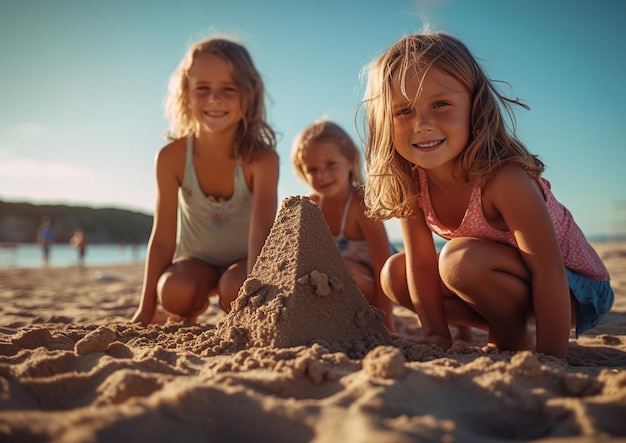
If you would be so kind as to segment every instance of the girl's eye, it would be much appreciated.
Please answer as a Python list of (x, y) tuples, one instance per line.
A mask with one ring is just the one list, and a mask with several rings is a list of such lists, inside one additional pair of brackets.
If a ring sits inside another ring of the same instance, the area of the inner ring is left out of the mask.
[(398, 117), (404, 117), (409, 115), (413, 112), (412, 109), (406, 108), (405, 109), (401, 109), (395, 113), (395, 116)]
[(439, 108), (444, 107), (449, 105), (449, 103), (445, 102), (436, 102), (433, 106), (433, 108)]

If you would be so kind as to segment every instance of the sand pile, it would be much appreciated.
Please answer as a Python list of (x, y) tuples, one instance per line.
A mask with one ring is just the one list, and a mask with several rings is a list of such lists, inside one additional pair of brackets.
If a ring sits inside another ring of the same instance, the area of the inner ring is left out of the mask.
[(361, 358), (370, 350), (379, 345), (391, 344), (391, 337), (382, 323), (383, 313), (369, 304), (363, 296), (341, 256), (330, 231), (318, 206), (306, 197), (291, 197), (285, 199), (277, 218), (251, 274), (245, 283), (229, 314), (218, 326), (217, 336), (232, 342), (235, 349), (266, 346), (284, 348), (319, 343), (334, 352), (344, 352), (354, 358)]
[[(626, 243), (594, 244), (610, 271), (617, 303), (602, 324), (570, 341), (567, 361), (531, 352), (500, 352), (487, 346), (487, 334), (476, 330), (473, 341), (446, 352), (414, 342), (422, 333), (419, 321), (411, 311), (394, 307), (397, 331), (390, 343), (375, 314), (369, 323), (360, 321), (364, 301), (334, 255), (336, 248), (318, 224), (320, 219), (307, 200), (297, 199), (286, 201), (263, 255), (233, 312), (226, 317), (213, 297), (209, 310), (200, 316), (198, 325), (170, 323), (145, 327), (128, 322), (135, 310), (142, 285), (142, 266), (0, 270), (0, 442), (113, 443), (143, 441), (152, 443), (253, 441), (258, 442), (370, 443), (391, 442), (534, 442), (569, 443), (624, 442), (626, 431)], [(117, 277), (109, 280), (93, 278), (96, 271)], [(362, 358), (349, 357), (360, 353), (379, 342)], [(343, 289), (333, 288), (339, 279)]]

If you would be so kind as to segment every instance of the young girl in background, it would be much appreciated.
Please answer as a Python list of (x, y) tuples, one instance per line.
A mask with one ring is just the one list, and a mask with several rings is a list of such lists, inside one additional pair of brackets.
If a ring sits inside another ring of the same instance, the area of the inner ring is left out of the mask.
[(385, 312), (384, 324), (393, 332), (394, 326), (391, 301), (383, 294), (380, 284), (380, 271), (391, 253), (391, 249), (384, 224), (367, 218), (364, 212), (362, 188), (363, 184), (360, 153), (349, 135), (339, 126), (333, 122), (321, 120), (304, 129), (294, 140), (292, 152), (292, 161), (296, 174), (313, 189), (314, 193), (309, 198), (318, 203), (346, 263), (361, 290), (370, 304)]
[[(575, 326), (577, 335), (596, 325), (609, 311), (614, 299), (606, 268), (569, 213), (552, 195), (549, 182), (541, 176), (545, 165), (506, 127), (505, 116), (512, 116), (511, 104), (522, 104), (500, 94), (463, 42), (448, 35), (436, 33), (407, 36), (396, 43), (370, 66), (365, 106), (367, 131), (366, 170), (368, 174), (365, 201), (371, 215), (381, 219), (400, 217), (405, 251), (388, 260), (381, 277), (384, 290), (390, 298), (419, 314), (426, 342), (448, 349), (452, 344), (448, 323), (479, 327), (488, 330), (490, 343), (504, 350), (534, 350), (560, 357), (566, 356), (571, 326)], [(449, 240), (438, 256), (434, 246), (432, 232)], [(529, 333), (529, 320), (533, 315), (536, 326), (536, 337)]]
[(152, 231), (148, 247), (144, 281), (140, 304), (132, 319), (145, 325), (160, 320), (156, 314), (158, 301), (167, 313), (192, 322), (208, 307), (210, 295), (218, 294), (220, 306), (227, 312), (256, 260), (276, 215), (279, 166), (274, 132), (265, 120), (264, 85), (247, 50), (236, 42), (221, 38), (213, 38), (198, 43), (189, 49), (171, 79), (166, 111), (170, 121), (169, 137), (173, 141), (161, 149), (156, 156), (157, 199)]

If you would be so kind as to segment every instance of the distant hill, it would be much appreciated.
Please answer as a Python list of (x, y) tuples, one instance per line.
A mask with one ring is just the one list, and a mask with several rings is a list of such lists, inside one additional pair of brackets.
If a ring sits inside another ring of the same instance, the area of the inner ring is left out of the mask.
[(148, 241), (152, 225), (152, 215), (115, 208), (100, 208), (78, 207), (62, 205), (35, 205), (28, 203), (5, 202), (0, 200), (0, 242), (32, 243), (36, 241), (37, 231), (43, 216), (50, 216), (55, 234), (56, 242), (62, 243), (69, 241), (76, 227), (82, 227), (89, 243), (117, 243), (142, 244)]

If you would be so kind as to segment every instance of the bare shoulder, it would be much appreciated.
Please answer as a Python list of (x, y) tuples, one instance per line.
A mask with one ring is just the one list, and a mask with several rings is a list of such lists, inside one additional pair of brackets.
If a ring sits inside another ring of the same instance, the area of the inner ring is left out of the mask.
[(535, 186), (535, 180), (518, 164), (511, 163), (506, 165), (505, 165), (496, 171), (484, 187), (483, 191), (483, 195), (488, 196), (494, 196), (513, 195), (523, 190), (526, 186), (530, 185)]
[(316, 203), (319, 203), (320, 199), (320, 196), (318, 194), (314, 193), (308, 196), (309, 199)]
[(256, 153), (252, 159), (243, 163), (244, 175), (250, 189), (254, 188), (253, 183), (256, 179), (260, 179), (264, 181), (268, 178), (278, 181), (279, 169), (279, 157), (276, 151), (267, 149)]
[(171, 142), (164, 146), (158, 151), (157, 156), (157, 160), (164, 160), (169, 162), (178, 160), (182, 159), (184, 160), (186, 152), (186, 139), (178, 139)]
[(501, 229), (512, 229), (511, 222), (522, 220), (534, 213), (540, 208), (545, 206), (544, 196), (536, 179), (530, 176), (528, 172), (516, 164), (508, 164), (499, 169), (488, 182), (483, 191), (483, 210), (487, 219), (492, 225)]
[(524, 169), (520, 165), (513, 163), (509, 163), (496, 170), (491, 178), (487, 183), (485, 189), (492, 188), (498, 188), (505, 184), (519, 182), (528, 182), (533, 180)]
[(156, 155), (156, 169), (159, 182), (163, 183), (163, 182), (172, 180), (172, 186), (176, 183), (181, 183), (184, 172), (186, 155), (186, 146), (185, 139), (179, 139), (171, 142), (160, 149)]
[(383, 227), (384, 225), (382, 221), (373, 219), (367, 216), (367, 209), (364, 200), (364, 194), (362, 189), (359, 189), (354, 192), (349, 211), (349, 219), (356, 221), (362, 231), (366, 231), (367, 229)]
[(254, 156), (247, 164), (255, 169), (260, 167), (262, 168), (270, 166), (277, 166), (279, 162), (279, 158), (278, 153), (274, 150), (267, 149), (262, 151), (257, 152)]
[(360, 188), (354, 191), (353, 196), (350, 207), (350, 212), (356, 217), (360, 220), (365, 221), (372, 221), (365, 216), (366, 210), (364, 199), (364, 192)]
[[(242, 166), (245, 179), (249, 189), (255, 193), (260, 189), (264, 188), (268, 190), (276, 188), (278, 184), (279, 172), (279, 158), (276, 151), (268, 149), (255, 154), (251, 160), (243, 162)], [(261, 184), (261, 188), (254, 184)]]

